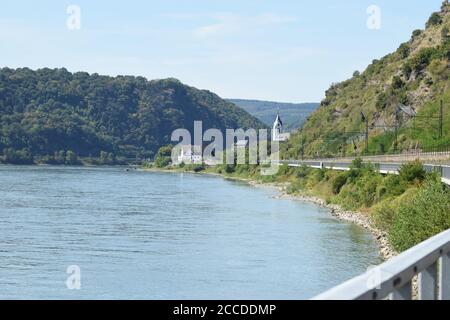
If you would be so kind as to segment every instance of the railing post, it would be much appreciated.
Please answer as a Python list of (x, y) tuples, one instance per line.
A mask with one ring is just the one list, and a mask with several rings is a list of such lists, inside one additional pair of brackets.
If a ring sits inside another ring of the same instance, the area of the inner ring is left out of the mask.
[(412, 300), (412, 282), (409, 282), (401, 288), (397, 290), (396, 290), (389, 296), (390, 300)]
[(437, 277), (437, 263), (433, 263), (433, 264), (419, 274), (419, 300), (436, 300)]
[(442, 300), (450, 300), (450, 253), (448, 253), (443, 255), (440, 259), (440, 264), (439, 285), (439, 299)]

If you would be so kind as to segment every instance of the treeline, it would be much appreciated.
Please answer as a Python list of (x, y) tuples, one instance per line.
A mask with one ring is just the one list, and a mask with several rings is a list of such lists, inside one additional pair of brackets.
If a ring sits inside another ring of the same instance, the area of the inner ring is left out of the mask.
[(216, 128), (222, 130), (229, 128), (258, 128), (265, 127), (262, 123), (241, 109), (210, 92), (189, 87), (174, 79), (148, 81), (142, 77), (121, 76), (111, 77), (81, 72), (71, 73), (64, 69), (41, 69), (34, 71), (27, 68), (19, 69), (2, 68), (0, 72), (0, 158), (3, 162), (26, 164), (34, 162), (73, 164), (77, 162), (76, 157), (84, 159), (91, 158), (98, 162), (116, 162), (120, 159), (144, 159), (153, 158), (159, 147), (168, 144), (173, 130), (183, 128), (193, 131), (194, 120), (202, 120), (204, 128)]
[(92, 156), (80, 158), (77, 154), (70, 150), (68, 151), (62, 151), (56, 152), (52, 155), (38, 156), (33, 156), (30, 151), (26, 149), (18, 150), (11, 148), (7, 148), (3, 150), (3, 156), (0, 156), (0, 163), (6, 164), (25, 165), (41, 164), (56, 165), (127, 165), (129, 160), (122, 158), (118, 158), (112, 153), (101, 151), (99, 157), (92, 157)]

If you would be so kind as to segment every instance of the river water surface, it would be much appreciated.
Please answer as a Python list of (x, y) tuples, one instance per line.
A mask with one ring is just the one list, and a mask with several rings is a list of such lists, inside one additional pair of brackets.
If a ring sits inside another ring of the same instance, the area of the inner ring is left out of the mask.
[[(35, 167), (0, 166), (0, 299), (303, 299), (308, 298), (365, 271), (369, 266), (380, 262), (377, 246), (372, 236), (357, 226), (336, 220), (326, 210), (311, 204), (290, 200), (273, 199), (277, 191), (270, 189), (252, 187), (244, 183), (228, 181), (218, 177), (200, 175), (127, 171), (122, 168)], [(68, 266), (79, 266), (81, 273), (81, 290), (68, 290), (66, 283)]]

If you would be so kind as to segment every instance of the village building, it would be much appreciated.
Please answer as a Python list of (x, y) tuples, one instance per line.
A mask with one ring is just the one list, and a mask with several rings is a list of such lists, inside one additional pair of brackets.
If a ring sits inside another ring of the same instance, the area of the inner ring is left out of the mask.
[(284, 133), (283, 130), (283, 123), (279, 115), (278, 113), (274, 123), (272, 133), (272, 141), (283, 142), (285, 142), (289, 140), (290, 138), (290, 133)]

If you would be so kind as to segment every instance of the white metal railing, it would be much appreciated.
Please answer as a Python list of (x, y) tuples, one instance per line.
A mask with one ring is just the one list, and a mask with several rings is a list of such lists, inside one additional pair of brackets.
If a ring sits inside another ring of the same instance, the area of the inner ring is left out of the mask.
[(314, 300), (379, 300), (383, 299), (398, 300), (411, 300), (413, 297), (413, 280), (417, 275), (418, 287), (418, 300), (450, 300), (450, 229), (408, 250), (387, 262), (361, 275), (314, 298)]
[[(304, 161), (296, 160), (283, 160), (279, 163), (284, 164), (289, 166), (298, 167), (304, 165), (314, 168), (325, 168), (337, 170), (349, 170), (352, 163), (350, 162), (332, 162), (320, 161), (308, 160)], [(439, 165), (425, 164), (424, 168), (427, 172), (436, 171), (440, 173), (442, 177), (442, 182), (450, 186), (450, 166), (443, 165)], [(385, 174), (397, 174), (401, 168), (403, 164), (401, 163), (379, 163), (373, 162), (379, 172)]]

